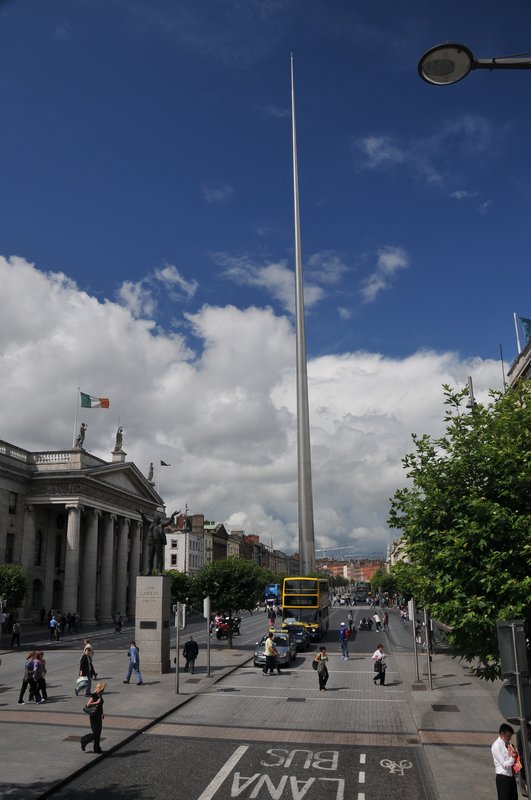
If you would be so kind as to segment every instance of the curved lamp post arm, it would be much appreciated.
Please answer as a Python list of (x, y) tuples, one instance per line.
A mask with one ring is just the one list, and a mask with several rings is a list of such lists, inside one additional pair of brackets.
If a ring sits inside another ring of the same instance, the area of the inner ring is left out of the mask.
[(418, 71), (421, 78), (432, 85), (448, 85), (458, 82), (468, 75), (472, 70), (481, 69), (491, 70), (498, 69), (531, 69), (531, 57), (521, 56), (498, 57), (486, 59), (477, 59), (466, 45), (454, 43), (446, 43), (431, 48), (423, 55), (418, 64)]

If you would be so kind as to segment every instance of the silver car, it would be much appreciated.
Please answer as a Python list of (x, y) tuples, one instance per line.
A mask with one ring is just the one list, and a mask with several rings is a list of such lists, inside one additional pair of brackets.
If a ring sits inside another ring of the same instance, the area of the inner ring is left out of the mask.
[[(278, 653), (277, 659), (279, 666), (290, 666), (292, 661), (295, 660), (297, 654), (296, 643), (289, 633), (285, 631), (274, 631), (273, 641)], [(263, 667), (266, 661), (265, 652), (265, 642), (269, 635), (267, 632), (257, 644), (254, 654), (254, 665)]]

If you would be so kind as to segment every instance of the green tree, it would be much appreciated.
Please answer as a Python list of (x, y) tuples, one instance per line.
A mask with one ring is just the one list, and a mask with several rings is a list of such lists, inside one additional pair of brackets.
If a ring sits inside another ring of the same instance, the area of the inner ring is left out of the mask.
[(27, 575), (25, 570), (21, 566), (13, 564), (0, 564), (0, 596), (5, 608), (13, 610), (21, 606), (27, 591)]
[(493, 679), (499, 675), (499, 656), (496, 631), (496, 620), (523, 617), (529, 634), (531, 611), (531, 385), (522, 382), (505, 393), (491, 392), (491, 401), (485, 405), (476, 404), (471, 412), (462, 407), (468, 390), (456, 391), (444, 385), (446, 433), (439, 438), (413, 435), (415, 450), (402, 460), (412, 485), (396, 492), (391, 502), (390, 525), (402, 530), (408, 566), (402, 573), (417, 601), (427, 606), (433, 616), (454, 628), (448, 638), (458, 654), (468, 661), (480, 659), (482, 666), (476, 671), (481, 677)]
[(163, 570), (163, 575), (168, 575), (171, 579), (171, 601), (172, 605), (178, 603), (178, 602), (183, 603), (194, 600), (193, 593), (193, 586), (190, 577), (185, 573), (169, 569), (167, 570)]
[(371, 579), (371, 587), (373, 594), (379, 591), (382, 593), (386, 592), (391, 593), (396, 591), (396, 580), (393, 574), (386, 572), (380, 568), (373, 575)]
[[(267, 581), (267, 573), (253, 562), (238, 556), (215, 561), (201, 569), (193, 578), (194, 592), (201, 597), (210, 596), (212, 609), (228, 615), (231, 621), (236, 611), (243, 610), (254, 610), (256, 603), (256, 599), (261, 593)], [(228, 646), (232, 649), (232, 629), (229, 623), (229, 633)]]

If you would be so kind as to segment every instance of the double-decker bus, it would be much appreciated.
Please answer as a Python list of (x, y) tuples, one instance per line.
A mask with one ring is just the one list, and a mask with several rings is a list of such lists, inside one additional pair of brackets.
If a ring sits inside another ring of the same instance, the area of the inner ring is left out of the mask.
[(327, 632), (329, 625), (329, 585), (326, 579), (306, 577), (290, 577), (284, 578), (282, 592), (282, 609), (283, 621), (294, 620), (306, 628), (312, 641), (317, 641)]
[(368, 601), (368, 597), (371, 591), (371, 586), (370, 582), (360, 581), (356, 583), (355, 590), (355, 597), (356, 603), (365, 603)]

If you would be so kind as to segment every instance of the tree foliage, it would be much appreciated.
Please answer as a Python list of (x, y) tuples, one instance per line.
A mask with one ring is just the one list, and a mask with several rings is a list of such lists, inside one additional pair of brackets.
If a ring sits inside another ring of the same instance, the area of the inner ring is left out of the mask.
[(23, 567), (15, 564), (0, 564), (0, 598), (3, 602), (5, 608), (13, 610), (21, 606), (24, 600), (24, 597), (27, 591), (27, 574)]
[[(264, 585), (267, 581), (267, 575), (264, 570), (254, 563), (239, 556), (212, 562), (201, 569), (193, 578), (194, 589), (196, 594), (203, 597), (210, 595), (212, 610), (227, 614), (231, 617), (239, 610), (253, 610), (256, 605), (257, 598), (263, 594)], [(232, 632), (229, 627), (229, 647), (232, 647)]]
[(462, 407), (468, 390), (456, 391), (444, 385), (446, 433), (440, 438), (413, 435), (415, 449), (402, 460), (412, 484), (396, 492), (391, 502), (390, 525), (403, 531), (402, 539), (409, 564), (394, 571), (401, 587), (407, 586), (418, 602), (425, 604), (433, 616), (454, 628), (449, 638), (457, 653), (469, 661), (478, 659), (483, 663), (477, 674), (492, 679), (500, 673), (496, 628), (496, 620), (523, 617), (528, 631), (531, 621), (531, 385), (523, 383), (517, 385), (504, 394), (491, 391), (491, 401), (484, 406), (477, 404), (471, 412)]
[(371, 579), (371, 588), (373, 593), (380, 591), (382, 593), (392, 593), (396, 591), (396, 580), (394, 575), (384, 571), (380, 568), (373, 575)]
[(193, 601), (193, 588), (191, 580), (188, 574), (174, 570), (169, 569), (167, 570), (163, 570), (162, 574), (171, 577), (171, 603), (175, 604), (179, 602), (184, 604), (188, 601)]

